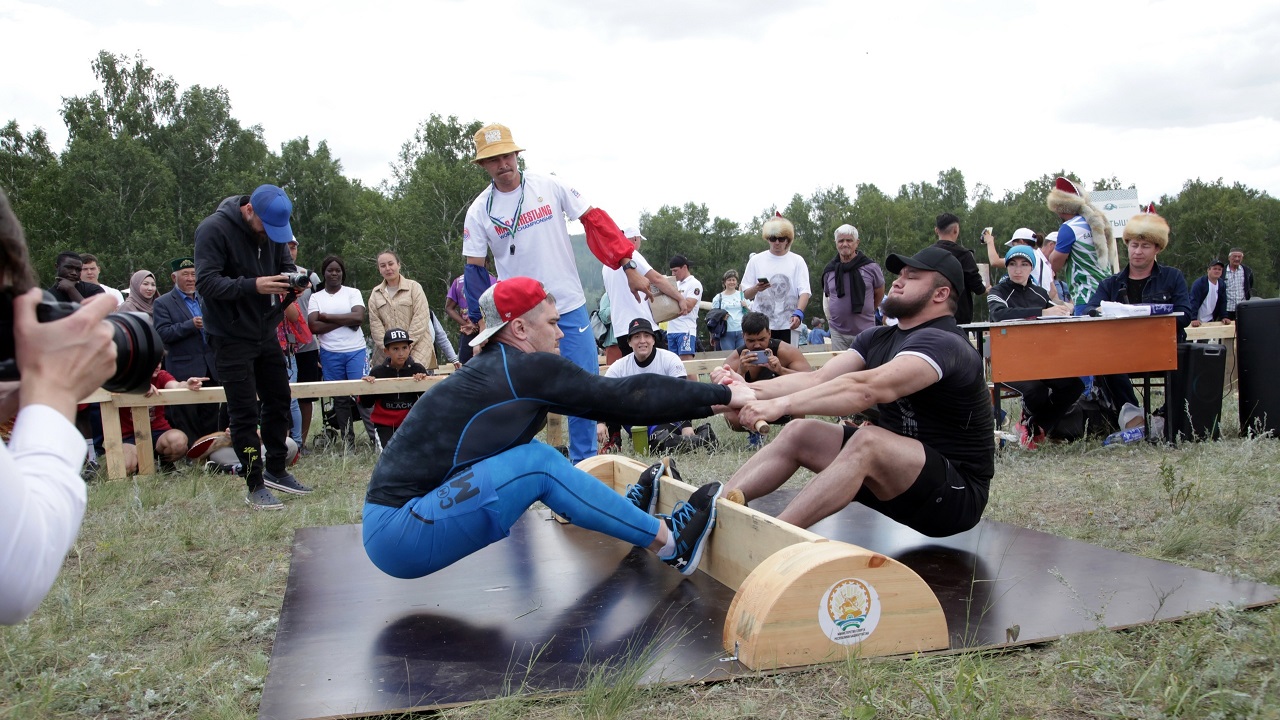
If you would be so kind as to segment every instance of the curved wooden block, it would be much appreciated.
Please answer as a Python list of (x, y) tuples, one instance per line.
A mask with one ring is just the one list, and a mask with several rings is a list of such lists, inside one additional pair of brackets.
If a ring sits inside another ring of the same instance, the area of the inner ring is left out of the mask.
[(724, 647), (752, 670), (799, 666), (839, 660), (851, 654), (869, 657), (948, 648), (949, 642), (946, 621), (937, 597), (915, 572), (893, 559), (844, 542), (799, 543), (781, 549), (763, 561), (744, 580), (728, 611), (723, 636)]

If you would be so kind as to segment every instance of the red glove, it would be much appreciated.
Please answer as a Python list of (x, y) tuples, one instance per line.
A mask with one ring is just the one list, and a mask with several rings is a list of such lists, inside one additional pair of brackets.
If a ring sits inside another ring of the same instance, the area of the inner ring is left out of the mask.
[(617, 269), (633, 254), (634, 248), (610, 216), (602, 209), (594, 207), (579, 218), (584, 227), (588, 246), (592, 253), (608, 268)]

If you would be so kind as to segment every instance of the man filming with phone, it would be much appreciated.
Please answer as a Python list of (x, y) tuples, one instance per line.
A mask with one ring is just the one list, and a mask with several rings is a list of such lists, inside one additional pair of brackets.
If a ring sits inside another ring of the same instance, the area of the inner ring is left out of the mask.
[[(0, 190), (0, 296), (0, 316), (12, 311), (12, 324), (0, 329), (0, 360), (15, 359), (20, 380), (0, 381), (0, 425), (14, 419), (9, 445), (0, 445), (0, 624), (15, 624), (30, 616), (50, 589), (78, 532), (88, 496), (79, 472), (87, 451), (84, 441), (73, 424), (77, 403), (103, 384), (116, 371), (116, 351), (111, 326), (101, 321), (116, 307), (113, 299), (104, 294), (88, 298), (79, 309), (63, 319), (45, 323), (38, 322), (36, 308), (43, 298), (29, 264), (23, 230), (10, 209), (6, 195)], [(8, 318), (0, 318), (0, 325), (8, 324)]]
[[(799, 349), (787, 342), (773, 338), (769, 325), (769, 317), (759, 312), (750, 312), (742, 320), (744, 345), (726, 359), (726, 366), (743, 377), (748, 382), (755, 382), (800, 372), (812, 372), (813, 369)], [(750, 446), (755, 447), (760, 443), (759, 434), (748, 430)], [(748, 429), (738, 425), (727, 415), (726, 420), (732, 429), (743, 431)], [(790, 416), (776, 424), (781, 424), (791, 420)]]

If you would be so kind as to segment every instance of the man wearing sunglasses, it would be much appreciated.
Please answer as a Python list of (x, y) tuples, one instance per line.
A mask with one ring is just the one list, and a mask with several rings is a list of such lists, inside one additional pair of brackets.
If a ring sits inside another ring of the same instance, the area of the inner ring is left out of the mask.
[(789, 251), (795, 238), (794, 225), (779, 214), (762, 225), (762, 234), (769, 246), (769, 252), (754, 254), (748, 262), (742, 283), (744, 297), (752, 301), (752, 310), (765, 314), (769, 319), (769, 327), (772, 338), (795, 346), (799, 344), (794, 332), (805, 319), (805, 310), (811, 294), (807, 264), (802, 257)]

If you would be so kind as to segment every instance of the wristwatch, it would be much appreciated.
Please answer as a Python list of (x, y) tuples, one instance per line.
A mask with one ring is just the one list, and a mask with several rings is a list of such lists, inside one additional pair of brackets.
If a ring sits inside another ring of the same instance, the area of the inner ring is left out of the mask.
[(637, 269), (637, 263), (633, 259), (629, 258), (618, 268), (624, 270), (631, 269)]

